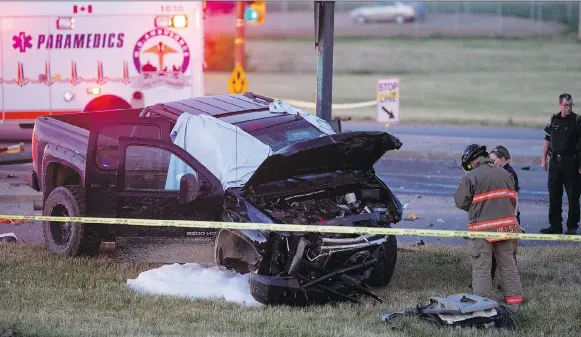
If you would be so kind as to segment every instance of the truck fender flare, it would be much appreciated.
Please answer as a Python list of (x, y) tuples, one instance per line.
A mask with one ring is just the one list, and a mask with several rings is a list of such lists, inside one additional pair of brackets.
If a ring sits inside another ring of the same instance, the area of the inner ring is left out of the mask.
[(47, 144), (45, 148), (42, 163), (42, 171), (45, 175), (42, 180), (42, 188), (45, 201), (50, 193), (47, 188), (48, 182), (46, 175), (51, 164), (57, 164), (67, 168), (73, 171), (80, 176), (81, 182), (81, 187), (84, 187), (85, 183), (85, 165), (86, 161), (84, 157), (71, 150), (61, 146), (52, 144)]

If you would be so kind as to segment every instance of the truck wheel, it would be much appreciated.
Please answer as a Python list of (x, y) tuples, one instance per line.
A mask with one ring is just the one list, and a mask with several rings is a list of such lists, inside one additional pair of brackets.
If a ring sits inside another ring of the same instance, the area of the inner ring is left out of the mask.
[[(60, 255), (66, 256), (93, 255), (97, 254), (101, 243), (99, 233), (94, 227), (99, 225), (69, 222), (44, 221), (43, 228), (45, 242), (49, 250)], [(51, 192), (46, 201), (43, 210), (43, 215), (50, 216), (63, 216), (80, 217), (84, 216), (85, 209), (83, 188), (76, 186), (60, 186)]]
[(395, 236), (388, 236), (380, 248), (377, 260), (366, 283), (371, 286), (382, 287), (388, 285), (393, 275), (396, 266), (397, 258), (397, 241)]

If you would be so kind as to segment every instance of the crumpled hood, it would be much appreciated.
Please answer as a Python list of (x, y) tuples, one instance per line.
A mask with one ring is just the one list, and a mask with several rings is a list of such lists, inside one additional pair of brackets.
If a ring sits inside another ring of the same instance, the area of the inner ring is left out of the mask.
[(257, 169), (244, 186), (244, 189), (274, 181), (287, 179), (299, 175), (322, 173), (326, 172), (369, 169), (388, 151), (401, 148), (402, 144), (398, 138), (386, 132), (349, 132), (344, 133), (328, 135), (291, 145), (280, 150), (267, 158)]

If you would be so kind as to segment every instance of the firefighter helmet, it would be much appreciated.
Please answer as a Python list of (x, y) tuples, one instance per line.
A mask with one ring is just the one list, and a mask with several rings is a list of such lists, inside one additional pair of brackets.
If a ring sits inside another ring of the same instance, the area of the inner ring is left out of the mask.
[(486, 146), (476, 144), (472, 144), (467, 146), (463, 153), (462, 157), (462, 161), (461, 163), (462, 167), (465, 171), (469, 171), (473, 169), (472, 162), (475, 159), (480, 156), (488, 157), (488, 153), (486, 151)]

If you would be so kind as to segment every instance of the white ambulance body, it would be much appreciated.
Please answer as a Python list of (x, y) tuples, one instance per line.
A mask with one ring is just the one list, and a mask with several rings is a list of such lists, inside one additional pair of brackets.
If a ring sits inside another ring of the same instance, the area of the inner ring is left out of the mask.
[(66, 2), (25, 2), (0, 2), (0, 123), (30, 125), (39, 116), (98, 110), (136, 107), (204, 95), (203, 63), (204, 59), (203, 2), (88, 2), (84, 3)]

